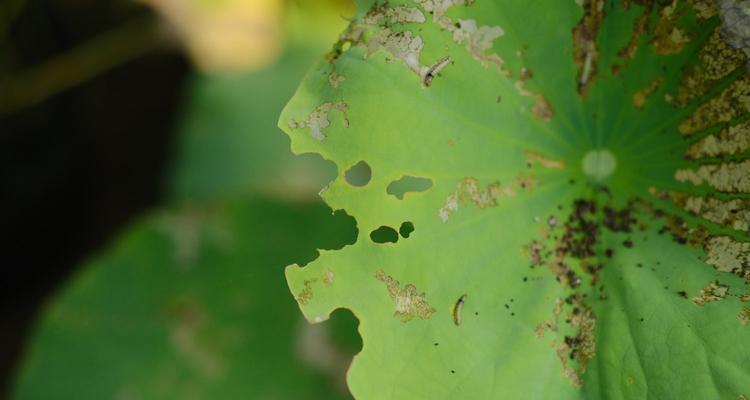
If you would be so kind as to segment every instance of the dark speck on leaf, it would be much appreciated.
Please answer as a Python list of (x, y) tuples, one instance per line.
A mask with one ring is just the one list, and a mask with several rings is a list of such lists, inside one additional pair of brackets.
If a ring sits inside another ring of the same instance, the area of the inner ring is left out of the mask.
[(679, 291), (676, 293), (681, 297), (687, 299), (688, 295), (687, 297), (687, 292), (683, 290)]
[(627, 248), (631, 248), (635, 245), (634, 244), (631, 239), (628, 239), (622, 242), (623, 246), (625, 246)]

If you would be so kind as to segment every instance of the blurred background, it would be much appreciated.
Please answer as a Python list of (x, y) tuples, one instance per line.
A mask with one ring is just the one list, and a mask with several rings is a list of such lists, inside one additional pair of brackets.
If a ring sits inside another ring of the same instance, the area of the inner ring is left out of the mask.
[(345, 371), (361, 346), (355, 317), (345, 309), (335, 312), (329, 323), (314, 326), (306, 324), (285, 284), (283, 268), (290, 263), (306, 264), (318, 255), (317, 249), (338, 249), (357, 240), (356, 222), (342, 211), (333, 212), (316, 195), (337, 174), (336, 166), (314, 155), (292, 156), (288, 138), (276, 127), (278, 115), (311, 64), (327, 51), (354, 12), (350, 0), (0, 0), (0, 265), (0, 397), (14, 399), (346, 399)]

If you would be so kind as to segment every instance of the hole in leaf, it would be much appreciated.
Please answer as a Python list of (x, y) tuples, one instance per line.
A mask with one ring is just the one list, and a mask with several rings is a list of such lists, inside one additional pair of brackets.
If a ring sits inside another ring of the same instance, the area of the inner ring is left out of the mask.
[(402, 223), (399, 229), (399, 231), (400, 235), (404, 238), (409, 238), (410, 234), (415, 230), (414, 226), (412, 222), (407, 221)]
[(334, 311), (331, 315), (328, 326), (332, 343), (337, 349), (342, 351), (351, 357), (360, 352), (362, 348), (362, 340), (358, 332), (359, 320), (349, 309), (339, 308)]
[(382, 226), (374, 230), (370, 233), (370, 237), (373, 242), (378, 243), (397, 243), (399, 235), (397, 231), (390, 227), (386, 226)]
[(403, 176), (401, 179), (391, 182), (386, 189), (387, 193), (395, 196), (400, 200), (404, 199), (405, 194), (411, 192), (423, 192), (429, 190), (432, 186), (432, 180), (427, 178), (408, 176)]
[(371, 179), (372, 172), (370, 166), (364, 161), (360, 161), (348, 169), (345, 173), (345, 180), (351, 185), (357, 187), (362, 187), (368, 184)]

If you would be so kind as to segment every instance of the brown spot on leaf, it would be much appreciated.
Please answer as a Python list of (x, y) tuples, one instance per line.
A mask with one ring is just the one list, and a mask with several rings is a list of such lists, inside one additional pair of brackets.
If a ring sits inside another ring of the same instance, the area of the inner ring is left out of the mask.
[(706, 263), (712, 265), (717, 271), (732, 273), (742, 278), (748, 283), (750, 283), (750, 242), (739, 242), (727, 236), (711, 237), (706, 243), (705, 247), (705, 251), (707, 255)]
[(727, 296), (729, 289), (727, 285), (720, 284), (717, 280), (713, 282), (710, 282), (707, 286), (703, 288), (698, 296), (692, 298), (693, 303), (701, 306), (711, 302), (722, 300)]
[(633, 102), (634, 106), (638, 109), (642, 109), (645, 105), (646, 101), (651, 94), (658, 89), (658, 88), (662, 83), (664, 79), (660, 76), (655, 79), (651, 82), (644, 88), (636, 92), (633, 97)]
[(425, 293), (418, 293), (416, 287), (411, 284), (407, 284), (402, 288), (399, 282), (386, 274), (383, 270), (378, 270), (375, 274), (375, 278), (386, 285), (389, 295), (395, 306), (394, 316), (403, 322), (407, 322), (416, 317), (423, 319), (429, 319), (436, 310), (427, 302)]
[(313, 278), (308, 280), (304, 280), (303, 285), (303, 290), (297, 295), (296, 299), (300, 305), (306, 305), (313, 296), (312, 284), (317, 282), (317, 278)]
[(443, 222), (447, 222), (451, 214), (458, 210), (459, 205), (471, 203), (476, 207), (482, 209), (497, 206), (499, 199), (503, 197), (514, 197), (520, 189), (531, 189), (535, 181), (531, 178), (518, 178), (503, 188), (498, 181), (491, 183), (484, 189), (480, 189), (479, 182), (476, 178), (469, 177), (460, 180), (455, 191), (447, 198), (446, 203), (439, 211), (439, 216)]
[(738, 318), (740, 321), (742, 325), (747, 325), (750, 321), (750, 307), (743, 307), (741, 311), (738, 314)]

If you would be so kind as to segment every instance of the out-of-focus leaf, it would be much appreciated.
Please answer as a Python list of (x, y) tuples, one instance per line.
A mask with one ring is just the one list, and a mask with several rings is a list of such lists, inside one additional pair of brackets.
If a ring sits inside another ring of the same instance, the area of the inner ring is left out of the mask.
[(256, 199), (213, 208), (186, 208), (158, 213), (133, 226), (111, 248), (87, 264), (52, 303), (38, 327), (14, 394), (15, 399), (180, 399), (347, 399), (343, 376), (357, 345), (350, 340), (355, 321), (347, 316), (335, 332), (312, 328), (295, 314), (296, 303), (286, 295), (282, 266), (295, 260), (310, 261), (316, 256), (316, 247), (331, 248), (343, 246), (354, 234), (351, 220), (340, 214), (334, 216), (321, 204), (295, 205)]

